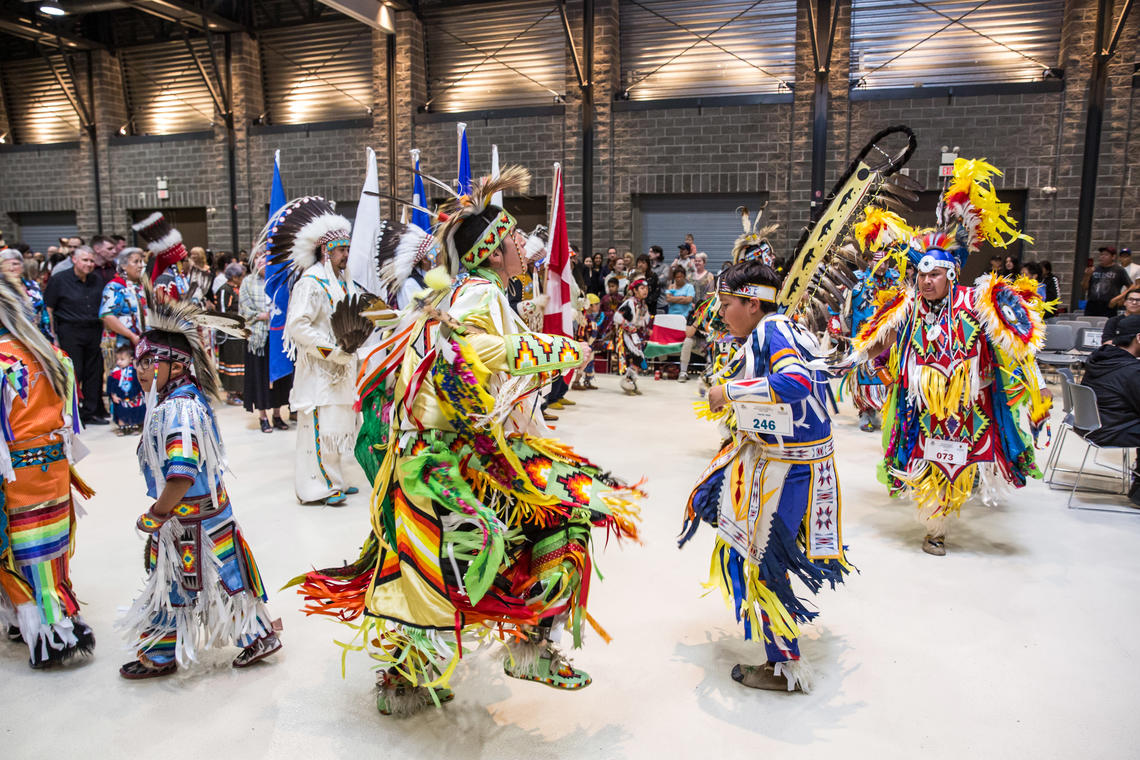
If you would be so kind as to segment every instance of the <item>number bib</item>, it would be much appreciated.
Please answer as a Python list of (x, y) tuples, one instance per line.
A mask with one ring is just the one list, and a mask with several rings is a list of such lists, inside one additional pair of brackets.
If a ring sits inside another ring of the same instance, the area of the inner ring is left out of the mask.
[(742, 431), (783, 436), (790, 436), (793, 432), (793, 420), (791, 406), (787, 404), (778, 404), (738, 401), (733, 403), (737, 418), (738, 429)]
[(946, 465), (957, 466), (966, 466), (969, 451), (967, 443), (943, 439), (930, 438), (926, 440), (924, 450), (924, 460)]

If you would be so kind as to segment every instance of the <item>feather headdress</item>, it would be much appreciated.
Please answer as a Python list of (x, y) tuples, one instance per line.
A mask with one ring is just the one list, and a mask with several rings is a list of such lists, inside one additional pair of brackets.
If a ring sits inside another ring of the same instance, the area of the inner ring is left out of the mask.
[(517, 225), (513, 216), (503, 209), (490, 203), (495, 193), (510, 191), (517, 193), (525, 192), (530, 182), (530, 173), (524, 167), (513, 165), (504, 168), (498, 177), (481, 177), (474, 182), (470, 193), (446, 203), (440, 216), (442, 223), (436, 227), (436, 237), (447, 252), (452, 274), (457, 274), (463, 269), (474, 270), (501, 244), (503, 239), (514, 231)]
[(199, 332), (199, 327), (216, 329), (238, 338), (246, 338), (249, 334), (243, 319), (225, 314), (204, 311), (201, 307), (188, 300), (176, 301), (160, 298), (148, 309), (147, 328), (136, 347), (136, 358), (153, 355), (160, 360), (181, 362), (190, 365), (190, 371), (203, 393), (222, 398), (221, 383), (215, 366), (204, 347)]
[(763, 216), (764, 208), (759, 209), (754, 220), (750, 219), (748, 207), (741, 207), (737, 209), (741, 216), (743, 234), (737, 238), (732, 249), (731, 260), (733, 264), (748, 260), (760, 260), (771, 267), (774, 261), (774, 251), (767, 238), (778, 229), (779, 224), (770, 224), (763, 227), (758, 227)]
[(393, 297), (412, 273), (415, 267), (427, 257), (435, 246), (437, 241), (427, 232), (417, 225), (382, 220), (376, 244), (376, 267), (388, 298)]
[(22, 284), (18, 281), (8, 277), (0, 276), (0, 324), (7, 330), (34, 355), (43, 369), (54, 391), (62, 398), (66, 399), (69, 385), (65, 365), (50, 343), (35, 325), (32, 308)]
[(321, 196), (306, 196), (288, 202), (264, 227), (255, 246), (264, 245), (269, 259), (273, 264), (290, 268), (296, 277), (321, 260), (321, 247), (334, 242), (348, 246), (351, 236), (351, 223), (341, 215), (336, 214), (331, 203)]

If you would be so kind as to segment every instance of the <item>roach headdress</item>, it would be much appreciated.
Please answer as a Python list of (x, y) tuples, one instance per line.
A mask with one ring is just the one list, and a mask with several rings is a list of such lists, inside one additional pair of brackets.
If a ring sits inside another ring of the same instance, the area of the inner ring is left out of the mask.
[(159, 299), (148, 312), (146, 332), (142, 335), (135, 349), (136, 360), (151, 355), (158, 361), (180, 362), (188, 366), (198, 385), (205, 394), (221, 398), (221, 385), (215, 365), (204, 348), (199, 332), (199, 327), (216, 329), (238, 338), (248, 338), (249, 332), (241, 318), (218, 313), (208, 313), (190, 301), (175, 301)]
[(147, 247), (155, 256), (150, 279), (154, 280), (173, 264), (186, 258), (188, 254), (179, 231), (171, 225), (161, 212), (156, 212), (131, 227), (146, 241)]
[(483, 177), (474, 182), (470, 193), (457, 198), (446, 205), (440, 218), (447, 217), (437, 228), (436, 236), (448, 254), (451, 274), (458, 274), (461, 269), (474, 270), (501, 245), (502, 241), (516, 229), (517, 223), (511, 214), (504, 209), (490, 202), (494, 194), (501, 191), (525, 192), (530, 180), (530, 173), (522, 166), (508, 166), (496, 177)]
[(767, 237), (777, 230), (779, 225), (775, 224), (758, 227), (763, 216), (763, 208), (759, 209), (754, 220), (750, 219), (749, 210), (745, 207), (741, 207), (737, 209), (741, 216), (743, 234), (736, 239), (732, 251), (731, 260), (733, 264), (748, 260), (760, 260), (768, 266), (773, 266), (775, 257), (773, 249)]

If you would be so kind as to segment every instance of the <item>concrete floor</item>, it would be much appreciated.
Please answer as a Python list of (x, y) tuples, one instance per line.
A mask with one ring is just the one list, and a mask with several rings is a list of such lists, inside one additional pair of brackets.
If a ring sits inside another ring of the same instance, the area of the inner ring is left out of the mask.
[[(269, 607), (283, 619), (285, 648), (275, 660), (244, 672), (228, 667), (236, 649), (215, 653), (203, 667), (164, 681), (124, 682), (116, 670), (129, 656), (112, 623), (142, 583), (142, 543), (132, 526), (146, 506), (132, 441), (95, 428), (85, 439), (94, 452), (80, 467), (98, 493), (79, 526), (72, 578), (100, 642), (93, 660), (65, 671), (32, 672), (22, 646), (0, 642), (0, 758), (76, 755), (122, 759), (169, 754), (218, 757), (391, 758), (655, 757), (904, 758), (1137, 758), (1140, 724), (1133, 718), (1140, 674), (1140, 608), (1132, 595), (1140, 585), (1140, 515), (1066, 511), (1063, 495), (1034, 482), (996, 509), (969, 504), (951, 537), (947, 558), (928, 557), (919, 550), (922, 533), (907, 502), (889, 500), (874, 478), (879, 438), (859, 432), (849, 408), (838, 418), (835, 432), (845, 507), (844, 537), (859, 572), (841, 589), (820, 595), (821, 618), (806, 628), (803, 649), (820, 674), (812, 695), (767, 693), (743, 689), (728, 677), (733, 662), (763, 660), (760, 647), (744, 642), (719, 594), (702, 596), (713, 532), (705, 527), (683, 552), (675, 547), (684, 497), (717, 445), (716, 434), (689, 411), (697, 386), (648, 379), (641, 398), (626, 398), (608, 376), (599, 391), (573, 394), (579, 405), (563, 411), (558, 435), (628, 479), (649, 476), (643, 545), (611, 546), (598, 556), (606, 581), (592, 585), (591, 611), (614, 638), (609, 646), (593, 635), (573, 659), (594, 676), (594, 685), (575, 695), (505, 678), (488, 651), (468, 655), (453, 682), (457, 699), (443, 709), (402, 721), (379, 717), (372, 701), (369, 658), (351, 652), (342, 678), (338, 624), (304, 617), (294, 593), (273, 593)], [(234, 472), (228, 483), (237, 514), (272, 590), (313, 565), (328, 566), (354, 556), (369, 523), (363, 493), (341, 509), (297, 505), (291, 486), (294, 433), (261, 434), (244, 412), (226, 407), (219, 413)]]

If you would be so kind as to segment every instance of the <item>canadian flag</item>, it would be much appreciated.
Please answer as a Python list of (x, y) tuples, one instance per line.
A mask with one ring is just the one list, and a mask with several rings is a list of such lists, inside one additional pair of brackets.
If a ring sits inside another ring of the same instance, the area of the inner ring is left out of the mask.
[(543, 331), (547, 333), (573, 337), (574, 306), (572, 302), (571, 287), (573, 276), (571, 265), (571, 254), (567, 235), (563, 189), (563, 176), (560, 164), (555, 163), (554, 189), (555, 193), (547, 259), (546, 282), (547, 301), (544, 308)]

